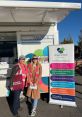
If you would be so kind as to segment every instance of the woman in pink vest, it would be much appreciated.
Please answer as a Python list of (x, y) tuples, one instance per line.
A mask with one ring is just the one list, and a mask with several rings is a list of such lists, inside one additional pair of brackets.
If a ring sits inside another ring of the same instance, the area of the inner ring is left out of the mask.
[(25, 57), (23, 55), (19, 57), (19, 60), (17, 64), (16, 63), (12, 69), (11, 78), (11, 89), (13, 93), (13, 99), (12, 112), (14, 117), (20, 117), (18, 113), (18, 111), (20, 107), (20, 101), (19, 97), (20, 99), (20, 94), (21, 92), (24, 88), (25, 84), (25, 80), (28, 76), (28, 71), (27, 67), (25, 63)]
[(41, 65), (38, 60), (38, 57), (36, 56), (34, 56), (31, 63), (29, 64), (28, 64), (29, 78), (27, 82), (28, 84), (29, 82), (29, 86), (27, 92), (27, 96), (31, 98), (32, 103), (32, 107), (31, 116), (35, 116), (36, 112), (36, 111), (38, 100), (40, 97), (40, 82), (42, 75), (42, 69)]

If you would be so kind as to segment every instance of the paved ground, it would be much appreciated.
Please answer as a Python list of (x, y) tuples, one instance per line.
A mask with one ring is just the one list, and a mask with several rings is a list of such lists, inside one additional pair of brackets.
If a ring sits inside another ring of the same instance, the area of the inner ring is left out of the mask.
[[(36, 117), (82, 117), (82, 76), (78, 77), (76, 77), (76, 101), (77, 107), (69, 107), (65, 106), (61, 109), (58, 105), (51, 105), (49, 104), (45, 101), (40, 100), (38, 106), (37, 114)], [(0, 117), (12, 117), (12, 113), (11, 112), (6, 98), (0, 98)], [(23, 108), (24, 109), (20, 112), (19, 112), (21, 116), (22, 117), (28, 117), (28, 110), (26, 102), (22, 102), (24, 103), (21, 103), (21, 105)]]

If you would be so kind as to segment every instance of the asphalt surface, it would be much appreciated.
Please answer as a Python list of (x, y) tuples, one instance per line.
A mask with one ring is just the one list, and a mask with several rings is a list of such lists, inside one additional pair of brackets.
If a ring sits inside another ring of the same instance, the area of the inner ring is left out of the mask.
[[(39, 101), (37, 111), (37, 115), (34, 117), (82, 117), (82, 76), (78, 76), (80, 77), (76, 77), (76, 101), (77, 107), (73, 107), (65, 106), (62, 108), (61, 109), (59, 105), (51, 104), (47, 103), (45, 99), (44, 102), (41, 98)], [(8, 100), (4, 97), (5, 98), (0, 98), (0, 117), (13, 117), (11, 112), (10, 109), (8, 102), (9, 98)], [(21, 105), (22, 109), (23, 107), (22, 111), (19, 111), (20, 117), (29, 117), (28, 112), (28, 106), (26, 102), (26, 101), (22, 102)]]

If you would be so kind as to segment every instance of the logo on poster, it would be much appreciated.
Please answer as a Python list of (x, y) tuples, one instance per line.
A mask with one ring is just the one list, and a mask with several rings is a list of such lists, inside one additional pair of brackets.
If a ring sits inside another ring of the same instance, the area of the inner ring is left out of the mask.
[(65, 49), (63, 47), (61, 48), (57, 48), (57, 50), (60, 54), (64, 52)]

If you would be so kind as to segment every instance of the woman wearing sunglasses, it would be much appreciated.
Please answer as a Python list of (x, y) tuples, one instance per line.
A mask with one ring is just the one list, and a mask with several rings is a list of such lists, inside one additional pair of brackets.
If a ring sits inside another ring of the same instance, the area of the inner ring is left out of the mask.
[(29, 84), (27, 92), (27, 96), (30, 97), (32, 105), (31, 116), (35, 116), (36, 114), (36, 110), (38, 102), (38, 100), (40, 97), (40, 82), (42, 75), (42, 68), (41, 64), (40, 64), (37, 56), (34, 56), (32, 59), (31, 63), (29, 64), (28, 65), (29, 74), (29, 78), (28, 82)]

